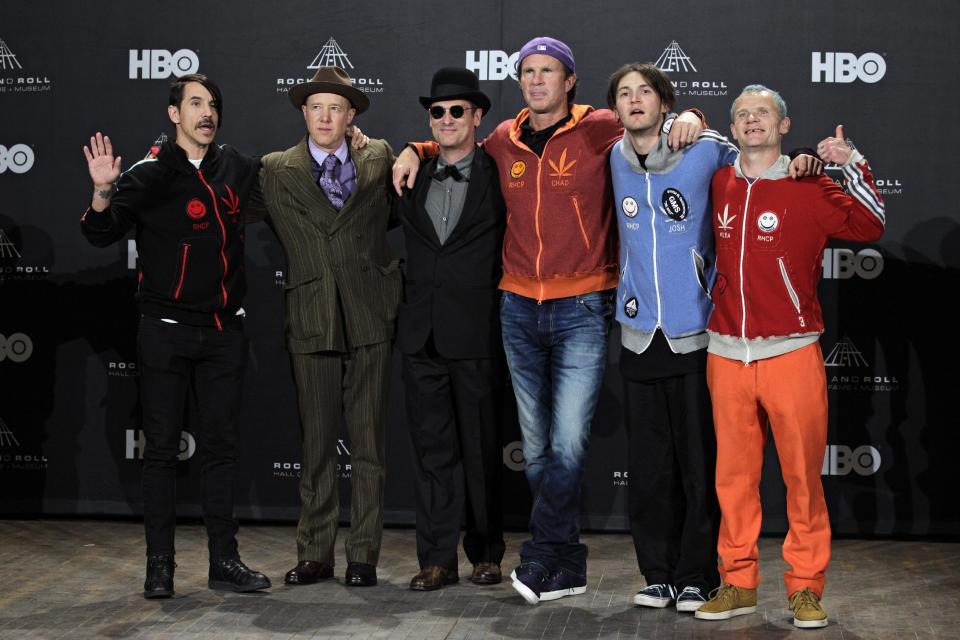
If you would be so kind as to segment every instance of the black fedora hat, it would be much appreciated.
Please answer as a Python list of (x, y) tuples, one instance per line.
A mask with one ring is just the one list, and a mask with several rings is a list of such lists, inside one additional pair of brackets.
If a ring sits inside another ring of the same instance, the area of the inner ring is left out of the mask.
[(364, 112), (369, 106), (369, 100), (364, 93), (355, 88), (350, 77), (345, 70), (337, 66), (321, 66), (309, 82), (297, 85), (289, 91), (289, 97), (295, 108), (299, 109), (303, 106), (310, 95), (317, 93), (331, 93), (345, 97), (351, 104), (358, 114)]
[(439, 70), (434, 74), (431, 84), (430, 96), (420, 96), (419, 101), (427, 110), (436, 101), (461, 99), (466, 100), (481, 108), (483, 116), (488, 112), (491, 104), (490, 100), (479, 88), (479, 83), (476, 75), (468, 69), (460, 67), (447, 67)]

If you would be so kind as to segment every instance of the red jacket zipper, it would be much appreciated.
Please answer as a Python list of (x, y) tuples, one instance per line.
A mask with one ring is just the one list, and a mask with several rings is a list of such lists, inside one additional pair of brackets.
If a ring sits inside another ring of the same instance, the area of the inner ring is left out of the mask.
[[(221, 280), (222, 308), (226, 308), (228, 297), (227, 291), (225, 285), (225, 279), (228, 272), (228, 260), (225, 253), (226, 243), (226, 230), (218, 208), (215, 192), (205, 179), (201, 170), (197, 168), (197, 173), (199, 178), (210, 194), (216, 218), (221, 230), (221, 245), (220, 252), (223, 268), (223, 273)], [(222, 326), (218, 317), (215, 312), (214, 317), (218, 330), (222, 330)]]
[(188, 260), (188, 257), (191, 246), (189, 243), (184, 243), (180, 261), (180, 274), (176, 288), (173, 296), (174, 300), (179, 300), (184, 282)]

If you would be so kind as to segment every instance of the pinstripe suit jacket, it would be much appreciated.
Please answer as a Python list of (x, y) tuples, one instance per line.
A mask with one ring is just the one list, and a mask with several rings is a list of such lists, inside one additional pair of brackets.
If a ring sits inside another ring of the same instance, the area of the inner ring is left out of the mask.
[(345, 352), (351, 348), (391, 340), (401, 290), (401, 276), (397, 268), (398, 260), (392, 257), (386, 239), (392, 195), (389, 179), (394, 156), (386, 141), (371, 139), (363, 149), (349, 151), (356, 169), (356, 187), (338, 213), (313, 179), (309, 150), (305, 138), (287, 151), (268, 154), (262, 158), (260, 181), (268, 218), (286, 253), (288, 263), (285, 301), (287, 346), (292, 353), (311, 353), (321, 351)]

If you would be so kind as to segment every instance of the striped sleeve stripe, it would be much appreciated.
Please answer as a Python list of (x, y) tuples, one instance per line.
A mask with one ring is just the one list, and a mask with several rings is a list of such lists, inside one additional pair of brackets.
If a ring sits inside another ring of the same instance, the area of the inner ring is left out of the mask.
[(698, 140), (703, 139), (710, 140), (725, 146), (733, 150), (738, 151), (738, 148), (725, 137), (720, 134), (716, 131), (711, 129), (705, 129), (699, 134)]
[(141, 160), (132, 165), (126, 170), (122, 172), (120, 176), (115, 183), (119, 192), (120, 189), (120, 180), (123, 176), (132, 171), (141, 164), (155, 162), (157, 161), (156, 158), (149, 157)]
[(884, 206), (877, 196), (877, 195), (864, 180), (863, 173), (855, 163), (851, 163), (843, 169), (845, 175), (848, 179), (848, 190), (877, 217), (883, 223), (885, 223), (885, 210)]

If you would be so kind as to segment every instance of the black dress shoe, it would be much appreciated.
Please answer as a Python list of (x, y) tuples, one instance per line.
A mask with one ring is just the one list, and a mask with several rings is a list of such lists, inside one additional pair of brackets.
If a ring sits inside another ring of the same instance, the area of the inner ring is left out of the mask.
[(358, 562), (349, 562), (345, 574), (345, 585), (350, 586), (360, 586), (364, 587), (373, 586), (377, 584), (376, 566)]
[(173, 554), (153, 554), (148, 555), (143, 597), (147, 599), (168, 598), (174, 596), (174, 570), (176, 566)]
[(441, 566), (433, 565), (428, 565), (422, 569), (411, 581), (409, 586), (411, 590), (420, 591), (431, 591), (439, 589), (444, 586), (456, 583), (460, 580), (456, 569), (451, 570)]
[(289, 585), (302, 585), (313, 584), (319, 580), (328, 579), (333, 576), (333, 566), (326, 563), (315, 561), (299, 561), (297, 565), (285, 574), (284, 582)]
[(502, 579), (502, 572), (499, 564), (491, 562), (480, 562), (475, 565), (470, 579), (474, 584), (483, 585), (488, 585), (499, 584)]
[(271, 582), (263, 573), (250, 570), (238, 557), (230, 558), (211, 559), (210, 564), (208, 585), (209, 589), (226, 590), (244, 593), (270, 588)]

